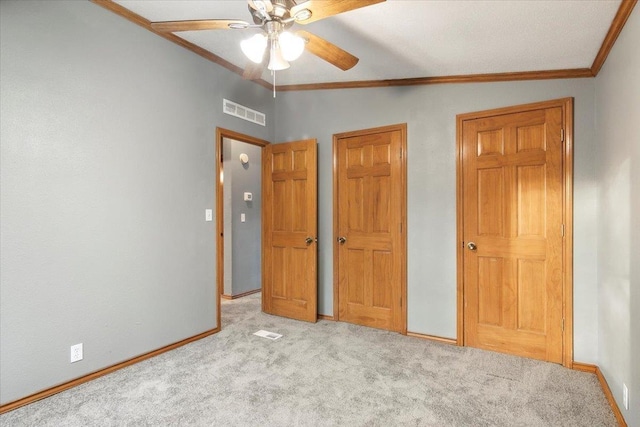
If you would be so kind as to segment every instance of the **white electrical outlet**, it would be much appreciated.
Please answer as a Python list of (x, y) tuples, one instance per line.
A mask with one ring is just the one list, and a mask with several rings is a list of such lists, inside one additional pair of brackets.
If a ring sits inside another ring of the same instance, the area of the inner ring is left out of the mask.
[(84, 344), (81, 343), (71, 346), (70, 351), (70, 362), (73, 363), (79, 361), (83, 359), (83, 345)]
[(623, 382), (623, 405), (627, 411), (629, 408), (629, 394), (627, 386)]

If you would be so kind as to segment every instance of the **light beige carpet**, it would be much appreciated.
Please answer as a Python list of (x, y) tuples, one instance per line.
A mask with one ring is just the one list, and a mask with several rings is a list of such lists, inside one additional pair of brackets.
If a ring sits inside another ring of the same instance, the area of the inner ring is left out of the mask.
[[(324, 321), (311, 324), (266, 315), (260, 312), (260, 293), (241, 299), (223, 302), (223, 330), (215, 335), (0, 416), (2, 426), (378, 426), (616, 426), (616, 421), (594, 375), (570, 370), (557, 365), (469, 348), (462, 348), (338, 322)], [(284, 336), (274, 341), (252, 335), (261, 328)]]

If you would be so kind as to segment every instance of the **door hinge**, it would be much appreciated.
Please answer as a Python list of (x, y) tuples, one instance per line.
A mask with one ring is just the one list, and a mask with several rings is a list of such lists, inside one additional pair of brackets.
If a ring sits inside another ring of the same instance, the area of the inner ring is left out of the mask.
[(565, 137), (564, 134), (564, 129), (561, 129), (561, 142), (564, 142)]
[(562, 237), (565, 237), (565, 226), (563, 223), (561, 226)]
[(563, 317), (562, 322), (562, 331), (566, 330), (565, 329), (565, 320)]
[(402, 148), (400, 148), (399, 153), (399, 158), (402, 159), (403, 157), (403, 152)]

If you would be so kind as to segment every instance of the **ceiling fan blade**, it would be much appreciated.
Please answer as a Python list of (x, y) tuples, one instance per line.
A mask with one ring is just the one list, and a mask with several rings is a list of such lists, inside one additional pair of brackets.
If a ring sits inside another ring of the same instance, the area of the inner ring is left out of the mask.
[(352, 10), (372, 5), (386, 1), (387, 0), (335, 0), (331, 1), (321, 0), (308, 0), (291, 8), (290, 16), (295, 16), (297, 13), (306, 9), (312, 13), (308, 19), (304, 20), (297, 20), (296, 22), (303, 24), (307, 24), (321, 19), (335, 15)]
[(256, 80), (260, 79), (263, 73), (265, 66), (264, 62), (259, 64), (257, 64), (249, 60), (243, 72), (243, 79), (248, 80)]
[(298, 31), (297, 34), (307, 40), (306, 49), (311, 53), (341, 69), (345, 71), (350, 69), (358, 63), (359, 59), (335, 45), (320, 37), (306, 31)]
[(175, 21), (152, 22), (150, 25), (155, 30), (161, 32), (195, 31), (200, 30), (230, 29), (229, 25), (248, 26), (250, 25), (245, 21), (237, 20), (213, 19), (211, 20), (197, 20)]

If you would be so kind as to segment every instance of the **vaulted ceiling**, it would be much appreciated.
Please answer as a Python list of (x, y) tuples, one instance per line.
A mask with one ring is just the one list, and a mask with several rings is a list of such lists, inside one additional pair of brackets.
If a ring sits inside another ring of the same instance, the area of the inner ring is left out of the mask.
[[(338, 46), (359, 58), (359, 62), (346, 72), (307, 52), (291, 63), (290, 69), (276, 72), (276, 85), (305, 88), (365, 85), (369, 82), (440, 79), (444, 81), (452, 76), (472, 76), (511, 73), (524, 77), (528, 75), (543, 79), (549, 76), (586, 77), (593, 75), (600, 51), (613, 27), (623, 25), (635, 2), (616, 0), (511, 0), (507, 1), (469, 0), (388, 0), (346, 12), (304, 25), (295, 23), (292, 30), (306, 30)], [(98, 3), (144, 26), (150, 22), (210, 19), (238, 19), (253, 23), (246, 0), (177, 0), (93, 0)], [(240, 50), (240, 42), (259, 31), (255, 29), (181, 31), (163, 35), (241, 74), (248, 61)], [(272, 83), (273, 75), (265, 69), (262, 84)], [(625, 8), (629, 9), (621, 22), (621, 13)], [(314, 0), (318, 3), (332, 0)]]

